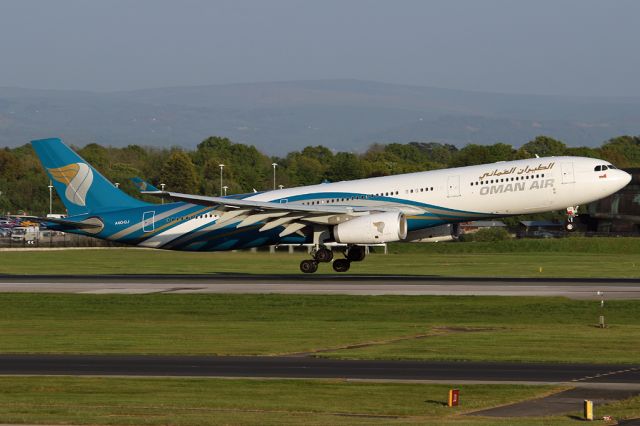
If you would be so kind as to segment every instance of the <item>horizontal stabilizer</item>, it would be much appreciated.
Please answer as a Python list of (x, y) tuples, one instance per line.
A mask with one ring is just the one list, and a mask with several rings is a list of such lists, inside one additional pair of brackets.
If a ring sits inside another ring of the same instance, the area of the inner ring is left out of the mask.
[(101, 229), (105, 226), (100, 219), (93, 217), (88, 218), (81, 221), (75, 221), (64, 219), (29, 216), (27, 217), (21, 216), (21, 218), (34, 222), (43, 223), (53, 223), (68, 228), (72, 229), (87, 230), (92, 230)]

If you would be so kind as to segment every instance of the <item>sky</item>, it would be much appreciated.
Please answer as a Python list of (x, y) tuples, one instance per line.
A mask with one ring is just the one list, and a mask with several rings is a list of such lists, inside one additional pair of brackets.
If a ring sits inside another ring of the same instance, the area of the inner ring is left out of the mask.
[(508, 93), (602, 96), (640, 96), (640, 62), (637, 20), (640, 13), (640, 1), (548, 0), (525, 1), (505, 0), (385, 0), (241, 0), (219, 1), (116, 0), (102, 1), (72, 0), (0, 1), (0, 86), (13, 87), (107, 91), (162, 87), (276, 81), (348, 78), (402, 84)]

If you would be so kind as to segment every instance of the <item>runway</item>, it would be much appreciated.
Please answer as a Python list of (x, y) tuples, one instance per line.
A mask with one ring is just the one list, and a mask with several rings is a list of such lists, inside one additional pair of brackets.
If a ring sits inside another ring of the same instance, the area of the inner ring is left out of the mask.
[(413, 361), (341, 360), (301, 357), (263, 357), (149, 356), (19, 355), (0, 355), (0, 375), (74, 375), (123, 376), (167, 376), (257, 378), (311, 378), (398, 381), (440, 381), (450, 383), (462, 382), (501, 383), (570, 383), (575, 386), (611, 385), (637, 387), (640, 382), (640, 366), (617, 365), (560, 364), (456, 362)]
[(0, 279), (0, 292), (40, 292), (96, 294), (192, 293), (303, 294), (386, 295), (435, 295), (522, 296), (559, 296), (577, 299), (589, 299), (598, 300), (602, 297), (599, 292), (608, 300), (623, 299), (640, 299), (640, 279), (579, 279), (517, 278), (474, 278), (458, 277), (451, 278), (404, 275), (192, 275), (113, 275), (91, 276), (59, 275), (36, 275), (24, 276), (2, 275)]

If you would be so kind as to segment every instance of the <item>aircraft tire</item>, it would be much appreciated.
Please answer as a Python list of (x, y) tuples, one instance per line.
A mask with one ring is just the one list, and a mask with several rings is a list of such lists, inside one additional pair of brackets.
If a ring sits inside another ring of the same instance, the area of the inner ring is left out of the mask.
[(354, 245), (354, 246), (349, 247), (348, 251), (346, 256), (349, 261), (363, 261), (366, 255), (365, 247), (363, 246)]
[(571, 222), (567, 222), (565, 225), (565, 227), (566, 231), (571, 232), (575, 231), (575, 224)]
[(337, 259), (332, 264), (334, 271), (339, 272), (346, 272), (349, 270), (350, 266), (350, 261), (347, 259)]
[(307, 259), (309, 260), (303, 260), (300, 264), (300, 268), (301, 272), (306, 273), (313, 273), (317, 271), (318, 267), (318, 263), (314, 260), (313, 260)]
[(321, 262), (325, 263), (330, 262), (333, 260), (333, 251), (323, 247), (324, 248), (321, 248), (316, 252), (314, 257), (317, 262)]

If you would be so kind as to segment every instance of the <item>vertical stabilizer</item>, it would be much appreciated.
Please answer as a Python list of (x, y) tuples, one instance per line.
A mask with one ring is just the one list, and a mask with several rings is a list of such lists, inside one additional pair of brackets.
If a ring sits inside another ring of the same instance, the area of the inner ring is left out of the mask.
[(70, 215), (86, 214), (95, 212), (140, 207), (148, 204), (133, 198), (122, 192), (77, 154), (56, 137), (48, 139), (36, 140), (30, 142)]

